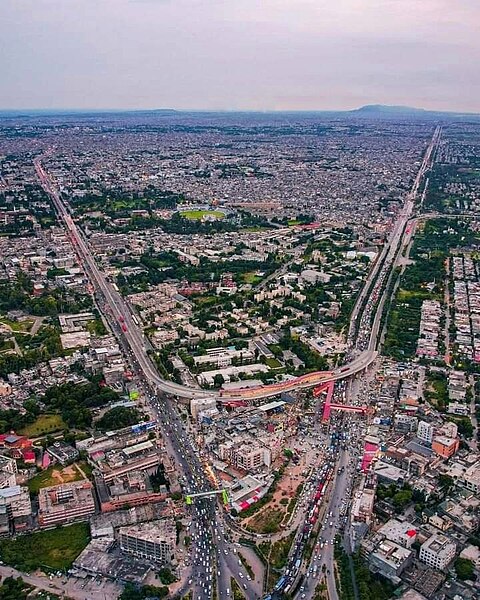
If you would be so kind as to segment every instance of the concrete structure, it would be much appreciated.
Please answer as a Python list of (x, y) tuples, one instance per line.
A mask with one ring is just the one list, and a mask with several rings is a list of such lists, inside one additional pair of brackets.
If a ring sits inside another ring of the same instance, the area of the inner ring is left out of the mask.
[(63, 466), (67, 465), (75, 460), (79, 457), (79, 451), (72, 446), (62, 441), (57, 441), (52, 446), (47, 448), (47, 452), (52, 458)]
[(434, 433), (434, 429), (433, 425), (424, 421), (419, 421), (417, 429), (417, 437), (422, 441), (431, 444), (433, 439)]
[(140, 558), (151, 560), (160, 563), (168, 564), (174, 561), (175, 557), (176, 533), (175, 523), (172, 518), (126, 527), (119, 528), (119, 541), (122, 551), (126, 552)]
[(368, 560), (370, 568), (373, 572), (377, 572), (391, 580), (397, 582), (401, 573), (413, 562), (413, 552), (390, 540), (383, 540), (372, 553), (368, 555)]
[(89, 481), (83, 480), (84, 481), (75, 482), (44, 488), (40, 490), (38, 500), (39, 504), (38, 519), (40, 527), (50, 527), (87, 519), (95, 513), (95, 504), (93, 494), (93, 486)]
[(468, 489), (476, 494), (480, 493), (480, 461), (477, 461), (476, 463), (467, 468), (465, 472), (460, 476), (458, 480), (460, 484), (464, 486)]
[(216, 408), (216, 400), (213, 398), (192, 398), (190, 402), (190, 411), (193, 418), (197, 420), (199, 413), (209, 409)]
[(438, 570), (445, 570), (454, 558), (456, 550), (456, 545), (443, 535), (434, 535), (424, 542), (420, 548), (419, 559), (426, 564), (431, 567)]
[(409, 549), (416, 540), (417, 536), (417, 531), (411, 523), (407, 522), (402, 522), (396, 519), (391, 519), (381, 527), (378, 531), (379, 534), (385, 536), (386, 539), (393, 541)]
[(29, 491), (27, 487), (22, 487), (18, 485), (13, 485), (15, 486), (0, 489), (0, 507), (6, 507), (7, 516), (10, 521), (16, 519), (30, 516), (32, 513), (32, 509)]
[(459, 440), (455, 438), (448, 437), (441, 435), (434, 437), (432, 444), (432, 450), (438, 455), (444, 458), (449, 458), (454, 455), (457, 451), (459, 447)]
[(265, 447), (257, 442), (241, 442), (239, 445), (232, 441), (219, 445), (219, 455), (220, 459), (225, 460), (239, 468), (242, 468), (248, 471), (254, 471), (266, 466), (270, 466), (271, 462), (271, 453), (270, 449)]
[(0, 488), (7, 488), (12, 487), (16, 485), (16, 480), (17, 466), (16, 461), (12, 458), (0, 454)]
[(356, 492), (352, 502), (351, 515), (352, 522), (357, 523), (365, 523), (368, 525), (371, 523), (375, 498), (375, 490), (366, 488)]

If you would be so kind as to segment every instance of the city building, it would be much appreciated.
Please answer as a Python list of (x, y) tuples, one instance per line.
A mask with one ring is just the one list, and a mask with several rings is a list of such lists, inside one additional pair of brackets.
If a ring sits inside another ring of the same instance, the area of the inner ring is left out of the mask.
[(62, 441), (56, 441), (54, 444), (46, 449), (47, 452), (53, 460), (59, 463), (63, 466), (65, 466), (74, 461), (79, 457), (79, 451), (72, 446)]
[(163, 519), (158, 521), (120, 528), (118, 533), (118, 537), (121, 550), (142, 559), (151, 560), (159, 563), (168, 564), (172, 563), (175, 559), (176, 535), (176, 529), (174, 519)]
[(32, 514), (32, 507), (28, 488), (17, 485), (14, 486), (0, 489), (0, 507), (6, 507), (6, 513), (10, 522), (15, 521), (21, 521), (28, 517)]
[(93, 493), (93, 485), (88, 481), (84, 480), (76, 482), (68, 483), (55, 486), (44, 488), (39, 491), (38, 501), (39, 505), (38, 514), (38, 519), (40, 527), (50, 527), (60, 525), (64, 525), (75, 521), (86, 520), (94, 514), (95, 510), (95, 503)]
[(432, 450), (438, 455), (444, 458), (449, 458), (454, 455), (457, 451), (459, 447), (459, 439), (457, 438), (448, 437), (441, 435), (434, 437), (432, 444)]
[(376, 548), (372, 552), (368, 554), (368, 562), (371, 570), (395, 582), (399, 582), (399, 576), (413, 561), (414, 552), (390, 540), (386, 539), (378, 544)]
[(418, 532), (412, 524), (408, 522), (402, 522), (396, 519), (391, 519), (380, 528), (379, 528), (377, 533), (384, 536), (387, 539), (395, 542), (406, 548), (410, 548), (416, 540)]
[(420, 561), (433, 568), (439, 570), (445, 570), (454, 558), (456, 551), (456, 545), (443, 535), (433, 535), (421, 545), (419, 555)]
[(419, 421), (417, 429), (417, 437), (422, 441), (431, 444), (433, 439), (434, 433), (434, 429), (433, 425), (424, 421)]
[(270, 466), (271, 462), (271, 453), (270, 449), (262, 445), (258, 442), (254, 440), (242, 441), (238, 443), (231, 440), (227, 442), (219, 445), (219, 458), (247, 471), (255, 471), (265, 466)]

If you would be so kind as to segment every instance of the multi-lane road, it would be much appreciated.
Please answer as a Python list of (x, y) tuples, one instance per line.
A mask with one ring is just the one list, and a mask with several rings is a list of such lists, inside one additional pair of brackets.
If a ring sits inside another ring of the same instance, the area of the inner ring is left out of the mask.
[[(175, 461), (183, 491), (192, 494), (212, 491), (212, 483), (207, 476), (198, 451), (190, 439), (176, 407), (172, 402), (172, 396), (178, 395), (177, 384), (161, 380), (147, 352), (143, 336), (124, 300), (103, 275), (98, 268), (81, 233), (73, 221), (67, 209), (38, 158), (35, 165), (39, 179), (52, 200), (59, 216), (68, 233), (86, 273), (95, 289), (98, 304), (128, 355), (130, 362), (136, 371), (143, 374), (142, 385), (158, 423), (166, 445)], [(191, 522), (188, 533), (193, 541), (189, 574), (181, 588), (176, 593), (180, 596), (190, 588), (193, 592), (193, 600), (209, 600), (214, 597), (215, 584), (219, 597), (227, 597), (230, 585), (229, 577), (234, 577), (252, 600), (260, 596), (242, 565), (235, 565), (230, 555), (232, 550), (225, 536), (225, 528), (217, 504), (209, 498), (198, 498), (190, 508)], [(187, 387), (190, 397), (195, 397), (199, 391)]]

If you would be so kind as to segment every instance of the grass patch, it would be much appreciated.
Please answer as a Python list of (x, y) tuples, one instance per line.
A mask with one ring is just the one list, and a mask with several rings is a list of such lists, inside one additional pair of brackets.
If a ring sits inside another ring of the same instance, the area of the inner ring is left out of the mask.
[(236, 580), (232, 577), (231, 578), (231, 586), (233, 598), (233, 600), (245, 600), (245, 596), (242, 590)]
[(289, 552), (295, 536), (295, 532), (292, 532), (290, 535), (277, 541), (271, 546), (269, 558), (271, 566), (276, 569), (282, 569), (287, 563)]
[(66, 570), (70, 568), (73, 562), (90, 541), (90, 529), (88, 523), (79, 523), (70, 526), (57, 528), (52, 530), (42, 531), (20, 536), (15, 539), (8, 539), (0, 540), (0, 557), (7, 564), (25, 571), (32, 571), (38, 568), (45, 568), (55, 570)]
[(56, 414), (42, 414), (32, 423), (27, 425), (19, 431), (19, 434), (28, 436), (29, 437), (36, 437), (67, 429), (67, 426), (60, 415)]
[(191, 220), (200, 220), (205, 217), (213, 217), (219, 219), (225, 218), (225, 213), (221, 211), (215, 210), (192, 210), (190, 211), (181, 211), (179, 214), (184, 218)]
[[(30, 492), (36, 494), (40, 489), (53, 486), (80, 480), (85, 479), (75, 463), (66, 467), (55, 465), (38, 474), (28, 481), (27, 485)], [(83, 468), (85, 464), (82, 464), (82, 469), (86, 475), (91, 474), (91, 468), (87, 474), (87, 469)]]
[(263, 277), (261, 277), (254, 272), (248, 272), (241, 275), (244, 282), (245, 283), (255, 285), (261, 281)]
[(265, 361), (266, 364), (269, 368), (274, 369), (282, 367), (282, 365), (279, 360), (278, 360), (275, 358), (266, 358)]
[(252, 518), (247, 525), (247, 529), (259, 533), (274, 533), (278, 531), (280, 524), (284, 518), (285, 512), (281, 510), (273, 509), (263, 510)]
[(25, 333), (30, 331), (34, 323), (34, 319), (27, 319), (20, 321), (15, 321), (5, 318), (1, 318), (0, 321), (1, 322), (10, 327), (12, 331), (21, 333)]

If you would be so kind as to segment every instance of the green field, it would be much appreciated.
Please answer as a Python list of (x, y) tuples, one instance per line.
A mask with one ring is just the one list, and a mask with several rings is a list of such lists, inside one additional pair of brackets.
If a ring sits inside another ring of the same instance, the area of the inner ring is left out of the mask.
[(31, 328), (34, 323), (34, 319), (26, 319), (22, 321), (14, 321), (10, 320), (5, 317), (1, 317), (0, 322), (1, 322), (10, 327), (12, 331), (20, 333), (25, 333), (29, 332)]
[(20, 435), (25, 435), (29, 437), (38, 437), (67, 429), (67, 426), (60, 415), (56, 414), (41, 414), (33, 423), (29, 424), (19, 431)]
[[(28, 481), (27, 485), (31, 493), (37, 493), (42, 488), (58, 485), (84, 479), (83, 475), (76, 465), (75, 463), (66, 467), (62, 467), (59, 465), (55, 465), (41, 472)], [(91, 471), (88, 466), (85, 470), (81, 464), (82, 471), (88, 476)]]
[(253, 272), (247, 272), (242, 275), (243, 282), (254, 285), (258, 283), (262, 280), (262, 277)]
[(274, 369), (279, 368), (283, 365), (275, 358), (267, 358), (265, 361), (266, 364), (269, 368)]
[(42, 531), (20, 536), (15, 539), (6, 539), (0, 540), (0, 558), (7, 564), (25, 571), (32, 571), (38, 568), (45, 568), (55, 570), (66, 570), (70, 568), (73, 562), (90, 541), (90, 532), (88, 523), (79, 523), (66, 527), (60, 527), (52, 530)]
[(193, 210), (191, 211), (181, 211), (180, 214), (183, 218), (186, 218), (192, 220), (200, 220), (206, 216), (214, 217), (218, 219), (222, 219), (225, 217), (225, 213), (221, 211), (215, 210)]

